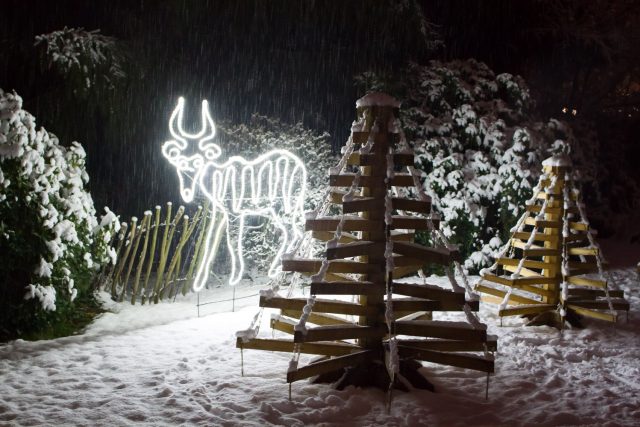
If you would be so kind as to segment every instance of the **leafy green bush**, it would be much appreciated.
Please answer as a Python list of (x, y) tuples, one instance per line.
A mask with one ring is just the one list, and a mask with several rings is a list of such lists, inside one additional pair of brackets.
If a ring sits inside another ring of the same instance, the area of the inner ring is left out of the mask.
[(6, 339), (39, 331), (72, 316), (74, 300), (79, 296), (90, 295), (91, 278), (98, 267), (113, 258), (114, 254), (108, 243), (117, 224), (114, 215), (108, 211), (101, 226), (97, 223), (92, 198), (85, 188), (88, 178), (85, 168), (85, 153), (81, 145), (74, 141), (69, 147), (62, 147), (55, 136), (42, 129), (36, 130), (35, 118), (21, 108), (23, 100), (14, 93), (6, 93), (0, 89), (0, 254), (0, 338)]

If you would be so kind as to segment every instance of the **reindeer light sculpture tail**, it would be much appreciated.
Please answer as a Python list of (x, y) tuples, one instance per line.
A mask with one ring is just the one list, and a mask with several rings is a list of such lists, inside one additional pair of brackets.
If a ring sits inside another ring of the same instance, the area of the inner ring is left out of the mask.
[(184, 100), (181, 96), (170, 118), (169, 129), (172, 139), (165, 142), (162, 147), (162, 153), (177, 170), (182, 198), (187, 203), (192, 201), (198, 188), (212, 203), (212, 214), (220, 212), (222, 219), (218, 224), (212, 221), (207, 232), (207, 243), (202, 264), (198, 268), (193, 287), (195, 291), (201, 290), (206, 283), (215, 254), (213, 250), (225, 229), (231, 264), (230, 285), (235, 285), (241, 280), (244, 271), (243, 246), (245, 223), (247, 217), (261, 216), (270, 219), (281, 235), (280, 245), (269, 269), (269, 277), (277, 275), (282, 254), (292, 250), (302, 236), (307, 175), (303, 161), (287, 150), (275, 149), (250, 160), (237, 156), (230, 157), (225, 161), (219, 162), (222, 150), (213, 140), (215, 133), (215, 125), (209, 113), (207, 100), (202, 100), (202, 128), (200, 132), (192, 134), (185, 132), (183, 128)]

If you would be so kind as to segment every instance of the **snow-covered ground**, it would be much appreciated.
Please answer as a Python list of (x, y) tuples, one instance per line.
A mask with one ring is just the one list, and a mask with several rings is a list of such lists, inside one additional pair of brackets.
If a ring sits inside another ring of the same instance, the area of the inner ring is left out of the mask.
[[(240, 374), (240, 352), (235, 347), (234, 331), (247, 328), (256, 311), (257, 296), (236, 301), (236, 312), (230, 312), (230, 301), (203, 307), (198, 319), (193, 298), (148, 307), (113, 304), (114, 313), (105, 313), (81, 335), (42, 342), (15, 341), (0, 346), (0, 425), (130, 425), (137, 422), (149, 425), (389, 425), (592, 425), (597, 426), (640, 425), (640, 303), (638, 275), (632, 268), (612, 271), (618, 285), (625, 290), (633, 308), (628, 324), (624, 318), (616, 326), (589, 320), (585, 329), (568, 329), (561, 332), (547, 327), (521, 327), (518, 319), (509, 320), (502, 328), (491, 307), (482, 306), (481, 317), (500, 338), (495, 373), (491, 378), (489, 400), (484, 399), (485, 377), (482, 373), (427, 364), (423, 372), (437, 386), (437, 393), (416, 390), (410, 393), (395, 392), (390, 414), (385, 411), (385, 395), (382, 391), (350, 388), (340, 392), (304, 381), (293, 384), (291, 402), (284, 377), (291, 354), (245, 350), (244, 355), (245, 377)], [(265, 312), (260, 336), (271, 336)], [(214, 293), (217, 299), (226, 299), (231, 292), (227, 289)], [(255, 293), (256, 287), (243, 290), (244, 294)]]

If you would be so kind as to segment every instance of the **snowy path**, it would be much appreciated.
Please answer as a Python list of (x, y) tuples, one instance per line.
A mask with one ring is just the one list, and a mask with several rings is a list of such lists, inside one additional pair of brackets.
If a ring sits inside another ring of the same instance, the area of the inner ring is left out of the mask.
[[(293, 401), (289, 401), (285, 374), (290, 354), (244, 351), (245, 377), (240, 377), (240, 353), (235, 348), (234, 331), (247, 327), (256, 310), (256, 298), (244, 300), (248, 306), (235, 313), (219, 313), (195, 319), (195, 306), (189, 301), (146, 308), (119, 305), (120, 313), (103, 315), (83, 335), (42, 342), (17, 341), (0, 346), (0, 425), (130, 425), (137, 422), (149, 425), (266, 425), (456, 425), (640, 425), (640, 287), (634, 270), (615, 271), (620, 287), (631, 293), (632, 312), (630, 322), (613, 327), (601, 322), (588, 322), (587, 329), (558, 331), (545, 327), (521, 328), (516, 318), (503, 328), (497, 327), (496, 316), (483, 306), (481, 317), (500, 338), (495, 375), (491, 379), (489, 402), (484, 400), (484, 374), (429, 364), (424, 371), (441, 392), (396, 393), (390, 415), (386, 415), (383, 392), (350, 388), (342, 392), (303, 381), (293, 385)], [(266, 312), (260, 335), (270, 336)]]

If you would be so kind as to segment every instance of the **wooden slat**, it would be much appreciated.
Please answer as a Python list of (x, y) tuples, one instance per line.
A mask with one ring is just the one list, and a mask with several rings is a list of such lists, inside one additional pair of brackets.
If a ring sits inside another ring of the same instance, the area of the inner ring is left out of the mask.
[(608, 312), (603, 312), (590, 309), (584, 308), (571, 304), (567, 304), (567, 308), (571, 309), (576, 313), (580, 315), (601, 320), (607, 321), (615, 323), (617, 320), (617, 314), (606, 311)]
[(296, 331), (294, 337), (294, 342), (299, 343), (307, 342), (332, 341), (352, 339), (381, 338), (387, 334), (386, 327), (361, 326), (357, 325), (331, 325), (329, 326), (321, 326), (310, 328), (305, 332), (300, 331)]
[(420, 213), (426, 215), (430, 214), (431, 208), (431, 201), (414, 200), (412, 199), (400, 198), (392, 198), (392, 206), (394, 210), (400, 210), (404, 211)]
[[(360, 350), (359, 347), (345, 343), (325, 343), (315, 342), (313, 343), (305, 343), (299, 346), (300, 352), (307, 354), (313, 354), (331, 356), (336, 356), (347, 355)], [(295, 344), (293, 341), (278, 339), (261, 339), (255, 338), (245, 342), (239, 337), (236, 342), (236, 348), (262, 350), (293, 353)]]
[[(541, 273), (524, 267), (519, 270), (519, 275), (523, 277), (537, 277), (541, 276)], [(505, 271), (508, 271), (513, 273), (517, 271), (518, 270), (517, 266), (511, 265), (504, 265), (503, 267)], [(548, 265), (548, 267), (551, 267), (551, 265)]]
[(274, 318), (270, 319), (270, 326), (271, 328), (288, 334), (293, 335), (295, 331), (294, 329), (297, 322), (291, 319), (281, 317), (279, 318)]
[[(518, 287), (522, 285), (555, 285), (561, 282), (559, 277), (545, 277), (536, 272), (523, 267), (520, 271), (520, 274), (525, 277), (519, 277), (516, 279), (506, 278), (487, 273), (487, 279), (504, 285)], [(511, 265), (505, 265), (504, 269), (508, 271), (514, 272), (517, 268)], [(490, 279), (491, 275), (494, 277)], [(498, 277), (499, 280), (494, 279)]]
[[(559, 235), (555, 235), (540, 233), (536, 233), (536, 236), (534, 237), (535, 241), (539, 241), (550, 242), (556, 244), (560, 236)], [(515, 232), (512, 234), (512, 238), (519, 239), (526, 242), (530, 236), (530, 232)]]
[(534, 277), (523, 277), (515, 279), (499, 276), (490, 273), (486, 273), (481, 277), (485, 280), (513, 287), (519, 287), (522, 285), (530, 285), (547, 284), (551, 285), (560, 283), (560, 278), (556, 277), (532, 276)]
[(498, 311), (498, 315), (502, 317), (509, 316), (515, 316), (531, 314), (536, 314), (551, 310), (555, 310), (557, 307), (556, 305), (548, 304), (535, 304), (531, 305), (522, 305), (514, 307), (507, 307)]
[(413, 232), (404, 232), (400, 230), (392, 230), (391, 233), (390, 237), (389, 237), (391, 241), (414, 241), (415, 237), (415, 233)]
[[(503, 299), (499, 297), (488, 294), (483, 294), (480, 296), (480, 300), (484, 303), (499, 305), (502, 303)], [(519, 304), (519, 303), (514, 301), (514, 300), (509, 299), (507, 303), (508, 306), (515, 306)]]
[[(374, 154), (362, 154), (355, 152), (350, 155), (347, 161), (347, 164), (352, 165), (367, 166), (371, 166), (375, 165), (378, 160)], [(415, 157), (413, 153), (394, 153), (393, 156), (394, 166), (414, 166), (414, 157)]]
[[(516, 248), (523, 249), (526, 247), (527, 242), (519, 239), (516, 239), (512, 238), (511, 240), (511, 244)], [(542, 249), (545, 247), (533, 244), (529, 246), (531, 247), (530, 248)]]
[[(342, 229), (345, 231), (370, 231), (384, 228), (384, 220), (369, 220), (361, 217), (353, 216), (345, 216)], [(307, 219), (305, 222), (305, 231), (326, 231), (335, 232), (335, 231), (341, 219), (337, 217), (318, 217), (314, 219)]]
[(533, 277), (521, 277), (513, 280), (514, 284), (512, 285), (515, 287), (522, 287), (525, 285), (556, 285), (560, 283), (561, 279), (560, 277), (553, 277), (535, 276)]
[(383, 255), (385, 248), (385, 244), (382, 242), (359, 241), (350, 243), (340, 244), (334, 247), (330, 247), (326, 249), (326, 256), (328, 260), (340, 259), (352, 257), (376, 254)]
[(392, 292), (396, 294), (404, 295), (419, 298), (439, 300), (446, 300), (463, 304), (465, 300), (465, 296), (464, 292), (455, 292), (455, 291), (428, 284), (417, 284), (393, 282), (392, 287)]
[(598, 248), (594, 247), (572, 247), (568, 249), (569, 256), (570, 255), (575, 255), (580, 256), (578, 255), (594, 256), (598, 255)]
[(484, 329), (475, 329), (470, 325), (458, 322), (446, 322), (421, 320), (419, 321), (395, 321), (395, 333), (398, 335), (408, 335), (458, 340), (485, 341), (487, 335)]
[(486, 342), (452, 340), (436, 339), (402, 339), (398, 340), (398, 344), (408, 347), (418, 348), (420, 349), (449, 352), (466, 351), (484, 351), (486, 346), (486, 351), (497, 351), (497, 336), (488, 334)]
[[(607, 300), (576, 300), (571, 298), (566, 301), (570, 305), (588, 309), (609, 310), (609, 306)], [(630, 306), (626, 300), (620, 299), (612, 299), (611, 302), (614, 310), (628, 311)]]
[[(549, 262), (532, 260), (523, 260), (523, 267), (529, 268), (529, 269), (533, 268), (538, 269), (547, 269), (554, 264)], [(518, 266), (520, 262), (520, 259), (508, 258), (498, 258), (496, 261), (497, 264), (505, 266)]]
[[(556, 207), (547, 206), (545, 210), (546, 215), (547, 214), (558, 215), (562, 214), (563, 210), (562, 206)], [(525, 209), (529, 212), (538, 213), (541, 211), (542, 205), (527, 205)]]
[[(333, 174), (329, 175), (329, 185), (339, 187), (351, 187), (356, 175), (352, 173), (343, 173), (338, 175)], [(414, 184), (413, 177), (409, 174), (402, 174), (396, 173), (391, 180), (391, 186), (412, 187)], [(370, 187), (379, 185), (380, 181), (380, 176), (375, 176), (361, 175), (358, 180), (358, 187)]]
[(523, 257), (533, 257), (554, 256), (561, 256), (561, 249), (545, 248), (541, 248), (539, 249), (523, 249)]
[(404, 266), (400, 267), (396, 266), (393, 271), (392, 276), (393, 279), (397, 279), (402, 278), (415, 273), (422, 268), (422, 265), (419, 266), (415, 265), (411, 265), (407, 266)]
[(394, 242), (393, 247), (393, 252), (399, 254), (422, 260), (424, 263), (428, 262), (443, 265), (447, 265), (454, 261), (460, 261), (460, 254), (457, 248), (454, 250), (448, 250), (444, 248), (427, 247), (416, 243), (408, 242)]
[[(360, 217), (352, 216), (347, 216), (344, 221), (342, 230), (347, 231), (374, 231), (385, 228), (383, 219), (377, 220), (371, 220)], [(392, 221), (391, 229), (429, 230), (428, 220), (425, 218), (409, 216), (394, 215)], [(334, 232), (340, 222), (340, 218), (336, 217), (317, 217), (319, 218), (305, 220), (305, 231), (327, 231)], [(432, 222), (435, 228), (439, 227), (440, 218), (433, 218)]]
[(525, 224), (534, 226), (537, 228), (545, 228), (560, 229), (562, 226), (562, 222), (558, 220), (548, 221), (550, 220), (538, 220), (534, 217), (530, 217), (525, 219)]
[(605, 289), (607, 286), (607, 282), (603, 280), (577, 276), (567, 276), (567, 282), (571, 284), (582, 286), (590, 286)]
[(485, 356), (478, 356), (470, 354), (462, 354), (439, 352), (435, 351), (409, 347), (399, 346), (398, 350), (400, 357), (408, 357), (423, 361), (473, 370), (490, 373), (494, 373), (494, 361), (493, 356), (489, 355)]
[[(340, 204), (340, 206), (343, 202), (343, 196), (347, 194), (347, 191), (341, 189), (335, 188), (333, 189), (332, 189), (329, 195), (329, 199), (331, 203), (336, 204)], [(353, 196), (352, 194), (353, 200), (358, 200), (363, 199), (366, 197), (356, 194), (354, 194)]]
[(463, 311), (465, 302), (461, 303), (449, 300), (427, 300), (419, 298), (394, 298), (392, 304), (394, 312), (407, 312), (430, 311)]
[[(323, 231), (312, 231), (312, 238), (322, 241), (328, 241), (333, 239), (335, 235), (335, 232)], [(354, 234), (343, 231), (340, 236), (339, 243), (349, 243), (361, 240)]]
[(513, 286), (513, 280), (509, 278), (507, 278), (493, 274), (489, 273), (484, 273), (482, 276), (482, 280), (500, 284), (507, 286)]
[[(378, 307), (374, 306), (364, 306), (359, 304), (342, 301), (326, 300), (317, 299), (313, 307), (313, 310), (320, 313), (328, 313), (363, 316), (371, 316), (378, 314)], [(307, 299), (303, 298), (287, 298), (275, 297), (269, 298), (261, 297), (259, 303), (260, 307), (273, 308), (290, 310), (302, 310), (307, 303)]]
[[(306, 322), (318, 325), (350, 325), (354, 324), (354, 323), (346, 319), (328, 314), (311, 312)], [(285, 309), (281, 309), (281, 314), (295, 319), (299, 319), (302, 315), (302, 310)]]
[[(540, 276), (515, 279), (509, 279), (498, 276), (491, 275), (491, 277), (482, 278), (488, 280), (507, 286), (509, 286), (539, 295), (550, 297), (556, 293), (552, 290), (539, 288), (534, 286), (535, 285), (543, 284), (544, 285), (553, 284), (557, 283), (556, 279)], [(548, 283), (552, 280), (556, 281), (553, 283)], [(540, 281), (544, 282), (546, 283), (537, 283)], [(496, 279), (502, 280), (500, 281), (494, 279)]]
[[(555, 200), (560, 200), (563, 198), (563, 194), (557, 193), (551, 193), (539, 192), (536, 196), (536, 198), (543, 200), (548, 198), (551, 196), (553, 196)], [(570, 199), (574, 201), (577, 200), (577, 195), (573, 193), (570, 193)]]
[(570, 221), (569, 223), (569, 227), (571, 230), (584, 231), (589, 231), (589, 226), (587, 223)]
[(408, 314), (406, 314), (394, 313), (396, 317), (396, 320), (433, 320), (433, 316), (432, 312), (428, 311), (417, 311), (419, 312), (415, 312)]
[(295, 370), (292, 370), (287, 373), (287, 382), (293, 382), (299, 380), (334, 371), (349, 366), (353, 366), (371, 359), (375, 356), (375, 352), (370, 350), (363, 351), (316, 362)]
[[(331, 260), (329, 266), (328, 271), (338, 273), (350, 273), (359, 274), (376, 273), (382, 271), (385, 267), (384, 265), (370, 264), (349, 260)], [(319, 259), (304, 259), (291, 258), (282, 260), (282, 271), (290, 271), (314, 273), (318, 272), (322, 263)]]
[[(479, 292), (487, 294), (498, 298), (487, 298), (483, 295), (481, 300), (500, 304), (502, 300), (506, 294), (504, 291), (487, 286), (486, 285), (478, 284), (475, 288), (477, 292)], [(539, 304), (540, 302), (533, 299), (512, 293), (508, 302), (509, 305), (524, 304)]]
[[(594, 299), (598, 297), (607, 297), (604, 289), (573, 288), (571, 288), (568, 290), (569, 297), (589, 298)], [(610, 289), (608, 291), (610, 298), (624, 298), (624, 290), (614, 290)]]
[(315, 282), (311, 284), (310, 294), (315, 295), (380, 295), (385, 293), (385, 283), (359, 282)]

